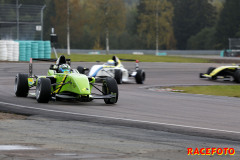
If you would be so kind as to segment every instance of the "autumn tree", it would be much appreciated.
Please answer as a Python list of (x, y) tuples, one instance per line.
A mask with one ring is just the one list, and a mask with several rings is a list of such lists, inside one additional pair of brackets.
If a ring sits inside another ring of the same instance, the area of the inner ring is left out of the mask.
[(90, 9), (91, 7), (90, 15), (91, 13), (91, 20), (88, 25), (91, 25), (91, 29), (93, 29), (93, 33), (95, 34), (95, 48), (101, 46), (100, 43), (100, 38), (104, 33), (105, 37), (106, 52), (108, 55), (109, 49), (109, 34), (113, 33), (120, 33), (124, 30), (125, 26), (126, 17), (125, 12), (125, 5), (123, 1), (121, 0), (89, 0), (88, 3)]
[[(89, 42), (89, 38), (86, 37), (91, 37), (91, 34), (87, 31), (86, 26), (89, 22), (87, 9), (88, 10), (87, 0), (80, 0), (82, 1), (76, 0), (70, 0), (70, 21), (71, 39), (71, 46), (75, 48), (84, 48)], [(87, 47), (91, 47), (89, 44)], [(87, 32), (88, 36), (85, 35)]]
[(154, 48), (155, 43), (157, 47), (158, 45), (162, 48), (171, 49), (175, 48), (175, 41), (172, 24), (173, 12), (173, 7), (172, 3), (166, 0), (141, 0), (139, 5), (138, 8), (138, 21), (137, 30), (141, 38), (146, 40), (147, 48)]
[[(47, 4), (45, 15), (45, 39), (49, 38), (50, 30), (51, 28), (55, 28), (55, 32), (58, 36), (58, 47), (65, 48), (66, 48), (67, 30), (67, 1), (57, 0), (50, 0)], [(69, 21), (70, 25), (70, 29), (71, 45), (74, 48), (81, 48), (83, 43), (79, 43), (84, 33), (84, 29), (83, 29), (87, 18), (85, 12), (84, 8), (86, 3), (85, 2), (87, 1), (83, 0), (79, 1), (80, 0), (69, 0), (70, 16)]]
[(228, 48), (228, 38), (239, 38), (238, 33), (240, 30), (240, 1), (238, 0), (228, 0), (224, 3), (224, 7), (220, 15), (219, 21), (217, 25), (216, 32), (217, 48), (221, 49), (222, 48)]
[(187, 48), (187, 49), (194, 50), (213, 50), (215, 46), (216, 42), (215, 40), (216, 28), (214, 27), (207, 27), (203, 29), (200, 32), (193, 36), (192, 36), (188, 39)]
[(67, 11), (67, 1), (56, 0), (52, 0), (54, 1), (55, 14), (49, 15), (49, 16), (51, 23), (51, 27), (54, 28), (55, 28), (55, 33), (57, 33), (58, 37), (58, 46), (61, 48), (66, 48), (66, 40), (67, 32), (66, 27), (67, 17), (66, 19)]
[(206, 27), (211, 27), (215, 24), (216, 16), (216, 11), (212, 4), (209, 3), (208, 0), (172, 0), (174, 3), (174, 16), (173, 20), (174, 32), (177, 42), (177, 48), (180, 49), (186, 49), (187, 47), (187, 42), (190, 37), (196, 34)]

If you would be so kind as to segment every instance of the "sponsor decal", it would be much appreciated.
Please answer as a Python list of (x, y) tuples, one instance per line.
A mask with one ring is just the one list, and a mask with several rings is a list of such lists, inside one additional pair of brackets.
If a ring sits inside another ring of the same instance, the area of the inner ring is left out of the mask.
[(83, 88), (82, 91), (86, 91), (90, 89), (87, 88)]
[(28, 81), (29, 85), (33, 85), (34, 82), (33, 78), (28, 78)]
[(103, 68), (115, 68), (117, 66), (103, 66)]

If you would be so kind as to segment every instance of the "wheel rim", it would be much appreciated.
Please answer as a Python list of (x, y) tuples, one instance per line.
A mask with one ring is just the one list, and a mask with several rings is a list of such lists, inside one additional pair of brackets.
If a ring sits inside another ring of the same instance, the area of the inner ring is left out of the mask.
[(146, 80), (145, 79), (145, 73), (143, 71), (142, 76), (142, 81)]
[(121, 72), (120, 80), (120, 84), (122, 84), (122, 74)]
[(41, 86), (40, 82), (38, 86), (37, 84), (36, 93), (36, 97), (38, 100), (40, 95), (41, 89), (40, 85)]
[(108, 93), (107, 85), (104, 83), (102, 91), (104, 95), (107, 95)]
[(17, 92), (17, 88), (19, 81), (18, 82), (18, 77), (16, 76), (15, 80), (15, 84), (14, 88), (15, 94)]

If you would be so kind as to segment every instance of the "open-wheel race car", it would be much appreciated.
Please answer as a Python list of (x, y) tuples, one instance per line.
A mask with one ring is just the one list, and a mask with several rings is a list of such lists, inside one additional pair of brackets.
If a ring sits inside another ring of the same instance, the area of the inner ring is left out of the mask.
[[(95, 84), (95, 77), (87, 77), (86, 75), (82, 74), (76, 69), (71, 69), (70, 64), (70, 59), (66, 59), (64, 56), (60, 56), (57, 60), (48, 59), (45, 61), (56, 61), (56, 64), (52, 64), (49, 69), (47, 75), (43, 76), (35, 75), (32, 74), (32, 61), (37, 60), (41, 61), (45, 59), (31, 59), (29, 65), (29, 74), (19, 73), (16, 75), (15, 82), (15, 95), (18, 97), (27, 97), (29, 93), (29, 90), (35, 90), (35, 93), (32, 94), (36, 96), (36, 100), (40, 103), (47, 103), (51, 100), (61, 100), (63, 99), (76, 100), (84, 102), (89, 102), (95, 99), (104, 99), (105, 104), (112, 104), (117, 103), (118, 99), (118, 88), (116, 80), (112, 78), (108, 77), (103, 80), (102, 85)], [(99, 91), (99, 94), (92, 93), (92, 87)], [(101, 86), (102, 88), (100, 89), (96, 86)]]
[[(112, 59), (108, 60), (107, 63), (101, 64), (103, 65), (96, 65), (92, 66), (89, 72), (88, 76), (91, 77), (95, 77), (95, 79), (100, 81), (105, 79), (106, 77), (110, 77), (114, 78), (117, 82), (118, 84), (122, 84), (124, 82), (131, 82), (130, 77), (133, 77), (138, 84), (143, 84), (145, 80), (145, 71), (139, 68), (139, 62), (138, 60), (126, 59), (120, 59), (116, 56), (113, 56)], [(129, 61), (135, 61), (135, 68), (134, 70), (130, 70), (126, 69), (125, 68), (122, 64), (120, 60)], [(83, 67), (81, 67), (78, 69), (82, 71), (83, 74), (84, 72), (84, 71)]]
[(238, 65), (233, 65), (231, 66), (221, 66), (216, 68), (214, 67), (209, 67), (206, 73), (200, 73), (199, 76), (201, 78), (207, 78), (211, 80), (215, 80), (220, 79), (231, 80), (232, 78), (235, 82), (240, 83), (240, 66)]

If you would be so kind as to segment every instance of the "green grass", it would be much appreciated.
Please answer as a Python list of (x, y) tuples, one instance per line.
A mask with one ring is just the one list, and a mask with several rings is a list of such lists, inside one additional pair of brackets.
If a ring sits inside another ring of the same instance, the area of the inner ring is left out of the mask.
[(172, 89), (181, 90), (183, 90), (182, 93), (201, 94), (208, 95), (224, 96), (235, 97), (240, 97), (240, 85), (216, 85), (212, 86), (197, 86), (179, 87), (172, 87)]
[[(170, 62), (189, 63), (211, 63), (211, 60), (207, 59), (199, 58), (189, 58), (177, 56), (164, 56), (146, 55), (141, 55), (123, 54), (117, 54), (118, 59), (119, 58), (126, 59), (137, 59), (141, 62)], [(76, 62), (82, 61), (87, 62), (94, 62), (98, 61), (105, 62), (109, 59), (111, 59), (113, 55), (112, 54), (108, 55), (96, 55), (78, 54), (72, 54), (69, 56), (66, 55), (68, 54), (61, 54), (61, 53), (57, 55), (65, 55), (66, 57), (71, 59), (71, 61)], [(56, 56), (52, 55), (52, 59), (53, 58)]]

